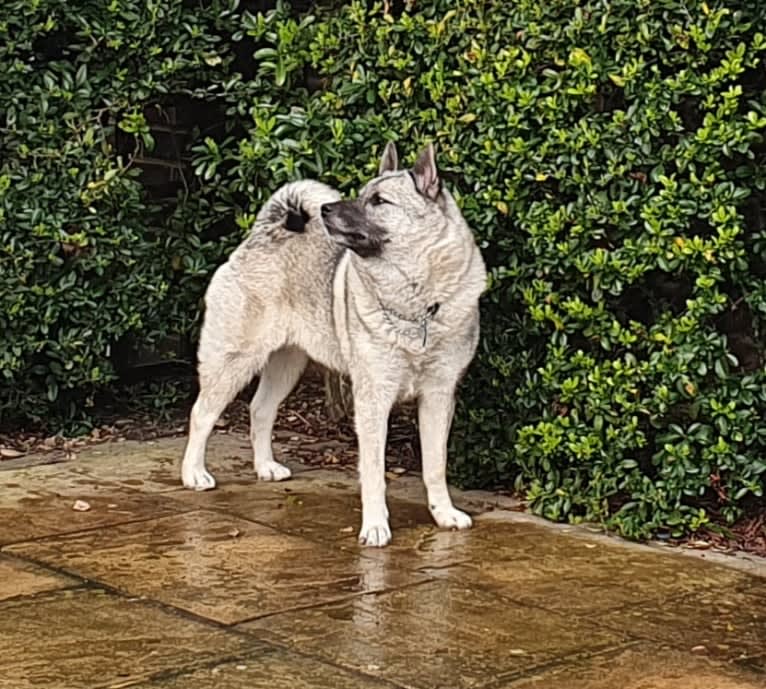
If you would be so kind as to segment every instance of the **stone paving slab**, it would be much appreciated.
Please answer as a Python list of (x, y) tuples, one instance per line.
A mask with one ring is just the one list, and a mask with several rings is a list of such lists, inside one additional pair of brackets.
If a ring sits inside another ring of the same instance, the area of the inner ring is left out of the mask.
[(294, 608), (310, 606), (362, 593), (407, 585), (426, 580), (423, 576), (397, 569), (380, 570), (375, 561), (286, 534), (256, 523), (210, 511), (196, 511), (189, 513), (12, 545), (5, 550), (121, 590), (131, 595), (142, 595), (226, 624)]
[[(17, 502), (18, 507), (12, 507), (7, 499), (2, 502), (6, 505), (0, 508), (0, 545), (26, 541), (56, 534), (74, 533), (129, 522), (170, 515), (191, 509), (184, 505), (154, 495), (116, 488), (100, 489), (83, 487), (72, 495), (48, 495), (26, 498)], [(73, 508), (78, 501), (88, 504), (87, 511), (79, 511)]]
[(23, 596), (28, 596), (38, 593), (76, 585), (80, 583), (77, 579), (54, 573), (36, 565), (0, 555), (0, 601)]
[[(357, 483), (335, 473), (331, 478), (321, 478), (312, 472), (284, 482), (276, 483), (251, 481), (246, 484), (226, 484), (213, 491), (180, 491), (172, 494), (173, 499), (200, 509), (215, 509), (239, 516), (296, 535), (305, 536), (318, 541), (332, 541), (351, 546), (355, 545), (361, 521), (361, 505)], [(412, 526), (433, 526), (433, 521), (425, 503), (414, 503), (389, 497), (390, 520), (394, 532)]]
[(392, 689), (389, 684), (380, 682), (365, 674), (352, 672), (317, 660), (281, 650), (274, 650), (269, 653), (260, 653), (252, 657), (244, 656), (237, 661), (226, 662), (188, 672), (166, 674), (146, 683), (135, 685), (137, 689)]
[[(420, 478), (407, 475), (388, 484), (394, 541), (388, 549), (364, 549), (355, 542), (360, 520), (358, 486), (353, 471), (294, 468), (296, 478), (280, 484), (258, 482), (253, 477), (249, 441), (243, 435), (217, 435), (211, 441), (211, 465), (220, 483), (215, 492), (195, 493), (180, 489), (177, 470), (185, 439), (100, 445), (65, 463), (0, 471), (0, 689), (212, 688), (523, 689), (747, 689), (766, 687), (766, 565), (716, 557), (718, 564), (665, 549), (638, 546), (502, 509), (509, 499), (476, 491), (455, 494), (456, 502), (475, 515), (475, 529), (462, 532), (439, 531), (429, 519)], [(90, 503), (86, 513), (71, 509), (77, 499)]]
[(726, 663), (648, 643), (644, 643), (570, 664), (563, 664), (550, 670), (532, 673), (526, 677), (497, 685), (494, 689), (763, 689), (764, 681), (756, 677), (743, 677), (737, 667)]
[(725, 660), (752, 661), (761, 666), (766, 655), (766, 605), (761, 598), (729, 589), (718, 588), (682, 597), (673, 601), (671, 605), (635, 605), (601, 616), (600, 621), (606, 627), (618, 630), (630, 630), (631, 634), (647, 639), (662, 641), (681, 649), (689, 650), (695, 648), (709, 656)]
[(488, 592), (443, 579), (378, 595), (366, 596), (305, 611), (288, 613), (245, 624), (242, 628), (254, 633), (263, 641), (273, 641), (358, 671), (363, 671), (403, 686), (436, 689), (446, 686), (456, 689), (485, 686), (506, 675), (517, 674), (552, 660), (559, 655), (617, 647), (628, 639), (626, 635), (602, 629), (593, 624), (530, 608), (500, 598)]
[(254, 650), (259, 644), (243, 636), (225, 632), (200, 622), (189, 620), (138, 600), (131, 600), (99, 590), (80, 590), (56, 592), (0, 603), (0, 650), (2, 654), (2, 669), (0, 673), (0, 689), (52, 688), (75, 689), (108, 686), (124, 686), (160, 671), (197, 664)]
[(597, 615), (632, 604), (645, 605), (650, 602), (659, 607), (680, 595), (723, 587), (734, 589), (747, 585), (751, 578), (735, 570), (648, 550), (642, 551), (622, 549), (585, 538), (551, 535), (542, 526), (519, 533), (516, 524), (478, 519), (476, 533), (466, 537), (467, 542), (474, 544), (464, 550), (463, 562), (448, 571), (449, 576), (469, 584), (483, 587), (511, 597), (519, 602), (566, 614)]
[[(76, 496), (84, 490), (96, 488), (105, 489), (124, 488), (145, 493), (176, 491), (180, 488), (180, 462), (186, 442), (184, 436), (153, 441), (128, 441), (96, 445), (82, 449), (73, 460), (38, 466), (30, 465), (20, 469), (4, 470), (4, 463), (0, 461), (0, 506), (11, 500), (52, 495)], [(218, 434), (211, 438), (207, 454), (208, 466), (223, 484), (252, 483), (254, 479), (252, 452), (248, 438), (241, 434)], [(295, 474), (313, 469), (284, 457), (279, 461), (285, 461)], [(274, 451), (280, 455), (277, 443)]]

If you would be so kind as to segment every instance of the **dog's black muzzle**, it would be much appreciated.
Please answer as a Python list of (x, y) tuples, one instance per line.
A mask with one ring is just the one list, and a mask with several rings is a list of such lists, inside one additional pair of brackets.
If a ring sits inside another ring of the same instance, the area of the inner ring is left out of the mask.
[(369, 220), (360, 201), (341, 201), (322, 205), (320, 211), (322, 219), (328, 233), (339, 244), (353, 251), (363, 257), (376, 256), (380, 254), (383, 245), (386, 241), (385, 237), (386, 233), (384, 229)]

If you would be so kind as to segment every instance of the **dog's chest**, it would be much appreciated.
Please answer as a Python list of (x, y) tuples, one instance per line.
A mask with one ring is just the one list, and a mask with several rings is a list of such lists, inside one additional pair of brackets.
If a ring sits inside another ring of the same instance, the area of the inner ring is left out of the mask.
[(434, 347), (432, 342), (424, 348), (422, 348), (416, 353), (405, 350), (400, 350), (396, 371), (390, 371), (391, 377), (396, 377), (399, 381), (398, 399), (404, 402), (418, 397), (424, 389), (432, 387), (435, 381), (443, 377), (440, 373), (441, 366), (446, 363), (444, 353), (440, 351), (438, 347)]

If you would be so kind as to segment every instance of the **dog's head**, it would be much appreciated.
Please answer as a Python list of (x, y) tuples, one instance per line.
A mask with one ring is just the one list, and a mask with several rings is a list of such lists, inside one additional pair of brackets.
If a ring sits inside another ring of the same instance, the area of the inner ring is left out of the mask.
[(320, 218), (322, 205), (338, 201), (341, 198), (339, 192), (325, 184), (312, 180), (302, 180), (285, 184), (277, 190), (260, 210), (256, 218), (256, 227), (270, 233), (303, 233), (316, 227), (318, 231), (323, 231)]
[(429, 144), (420, 154), (413, 167), (408, 170), (398, 170), (398, 155), (394, 144), (389, 142), (384, 151), (379, 168), (379, 175), (362, 189), (357, 199), (324, 204), (321, 209), (321, 215), (328, 232), (335, 241), (365, 258), (379, 256), (386, 251), (394, 249), (410, 250), (423, 240), (425, 233), (440, 229), (445, 217), (441, 181), (437, 170), (433, 145)]

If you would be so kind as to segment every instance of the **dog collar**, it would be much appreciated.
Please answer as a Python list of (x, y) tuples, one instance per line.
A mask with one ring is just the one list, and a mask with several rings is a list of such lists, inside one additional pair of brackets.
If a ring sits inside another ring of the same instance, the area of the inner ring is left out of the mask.
[(410, 325), (402, 331), (405, 335), (414, 339), (422, 335), (422, 346), (425, 347), (427, 343), (428, 333), (428, 325), (433, 320), (440, 308), (440, 302), (435, 302), (427, 307), (424, 313), (420, 316), (415, 318), (411, 318), (385, 306), (381, 303), (380, 305), (386, 321), (392, 326), (397, 327), (394, 319), (405, 322)]

